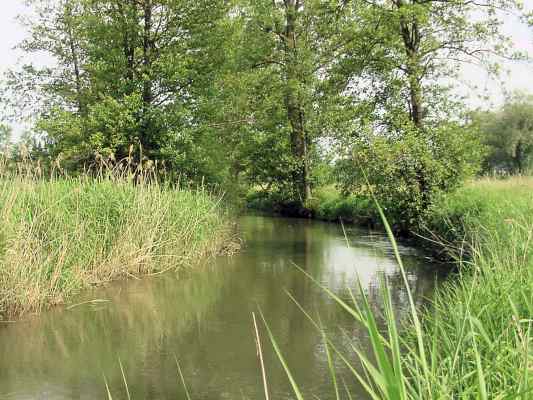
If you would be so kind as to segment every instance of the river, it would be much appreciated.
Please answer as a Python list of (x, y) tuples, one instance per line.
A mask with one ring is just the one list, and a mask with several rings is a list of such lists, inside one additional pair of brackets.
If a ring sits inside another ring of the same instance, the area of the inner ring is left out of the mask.
[[(353, 227), (348, 228), (348, 244), (339, 225), (315, 221), (249, 216), (240, 219), (241, 233), (244, 243), (241, 253), (231, 257), (222, 256), (192, 271), (164, 274), (140, 280), (117, 282), (85, 294), (75, 301), (77, 306), (58, 308), (16, 323), (0, 324), (0, 399), (106, 399), (106, 381), (114, 400), (128, 398), (121, 370), (122, 365), (132, 400), (166, 399), (186, 400), (186, 394), (178, 374), (177, 358), (192, 400), (245, 399), (264, 399), (253, 329), (252, 312), (262, 311), (295, 377), (309, 400), (314, 395), (323, 400), (335, 399), (328, 370), (327, 357), (322, 337), (288, 296), (287, 291), (314, 316), (319, 315), (330, 336), (357, 365), (357, 359), (346, 347), (351, 342), (364, 348), (368, 346), (366, 333), (316, 285), (294, 266), (299, 266), (341, 297), (349, 298), (348, 288), (355, 288), (358, 276), (376, 310), (380, 307), (379, 276), (385, 275), (390, 285), (393, 301), (400, 315), (406, 311), (407, 303), (406, 293), (388, 241), (383, 234)], [(432, 294), (437, 276), (429, 261), (413, 248), (400, 247), (408, 272), (408, 279), (416, 301), (421, 304)], [(272, 400), (293, 398), (288, 381), (260, 324), (267, 376)], [(337, 359), (337, 374), (345, 381), (354, 398), (365, 399), (364, 392)]]

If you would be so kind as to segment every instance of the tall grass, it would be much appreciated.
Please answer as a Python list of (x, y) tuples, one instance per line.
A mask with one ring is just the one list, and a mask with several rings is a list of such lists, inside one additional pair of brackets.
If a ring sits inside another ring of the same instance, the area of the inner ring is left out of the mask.
[[(533, 263), (531, 245), (533, 233), (533, 180), (517, 179), (506, 182), (492, 181), (477, 182), (441, 200), (439, 212), (434, 211), (432, 224), (442, 223), (441, 232), (447, 233), (457, 248), (468, 246), (470, 259), (460, 261), (459, 274), (437, 291), (432, 306), (421, 311), (414, 306), (405, 276), (405, 272), (391, 229), (378, 206), (383, 222), (393, 246), (398, 264), (404, 277), (410, 305), (408, 318), (398, 324), (386, 280), (382, 284), (385, 327), (381, 330), (364, 291), (361, 287), (350, 305), (323, 286), (332, 299), (368, 330), (372, 351), (370, 355), (353, 346), (353, 355), (341, 353), (323, 330), (316, 317), (302, 309), (317, 329), (323, 333), (327, 346), (366, 390), (370, 398), (377, 400), (426, 399), (533, 399), (533, 349), (531, 332), (533, 321)], [(296, 397), (302, 399), (301, 390), (291, 377), (290, 372), (265, 321), (268, 335), (291, 382)], [(329, 361), (331, 376), (335, 376), (333, 363)], [(343, 398), (335, 388), (335, 399)], [(345, 398), (352, 398), (348, 390)], [(360, 361), (355, 364), (353, 356)]]
[(154, 181), (136, 180), (136, 185), (128, 176), (111, 172), (89, 177), (40, 179), (33, 174), (19, 172), (2, 174), (0, 183), (0, 317), (9, 318), (29, 312), (37, 312), (51, 305), (65, 302), (82, 289), (120, 278), (156, 273), (193, 264), (218, 251), (230, 234), (228, 217), (219, 205), (219, 200), (203, 190), (184, 190), (161, 185)]

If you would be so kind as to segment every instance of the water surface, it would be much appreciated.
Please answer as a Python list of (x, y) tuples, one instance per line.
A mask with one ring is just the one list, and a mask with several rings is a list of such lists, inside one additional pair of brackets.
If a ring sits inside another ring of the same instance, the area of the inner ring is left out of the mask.
[[(132, 399), (187, 399), (175, 366), (178, 359), (193, 400), (238, 399), (264, 399), (253, 332), (252, 313), (261, 309), (279, 343), (296, 380), (304, 389), (307, 398), (334, 399), (325, 350), (321, 336), (286, 294), (290, 292), (302, 306), (321, 319), (333, 339), (342, 346), (354, 341), (358, 346), (367, 346), (367, 336), (353, 320), (295, 266), (299, 266), (340, 296), (348, 298), (347, 288), (355, 288), (358, 275), (376, 310), (380, 307), (379, 276), (386, 275), (394, 301), (400, 314), (407, 309), (407, 297), (389, 243), (382, 234), (356, 228), (348, 229), (349, 248), (340, 226), (314, 221), (248, 216), (241, 219), (241, 230), (245, 245), (240, 254), (232, 257), (222, 257), (189, 273), (169, 273), (147, 279), (116, 283), (85, 295), (75, 303), (98, 299), (106, 301), (78, 305), (69, 309), (57, 309), (15, 324), (0, 324), (0, 399), (106, 399), (106, 380), (115, 399), (127, 399), (120, 366), (121, 362)], [(417, 302), (422, 302), (432, 293), (435, 277), (427, 260), (411, 248), (401, 247), (408, 270), (408, 278)], [(263, 349), (272, 399), (293, 399), (289, 384), (268, 342), (263, 328)], [(355, 398), (367, 398), (337, 359), (338, 373), (346, 382)], [(357, 357), (348, 353), (355, 363)]]

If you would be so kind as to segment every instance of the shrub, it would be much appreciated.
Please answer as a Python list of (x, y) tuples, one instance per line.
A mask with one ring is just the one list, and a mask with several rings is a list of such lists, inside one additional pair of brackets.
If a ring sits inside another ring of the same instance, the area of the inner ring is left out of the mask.
[(482, 152), (472, 132), (466, 131), (457, 126), (450, 124), (431, 131), (423, 132), (415, 130), (410, 130), (397, 137), (374, 136), (359, 139), (352, 148), (350, 157), (342, 160), (338, 163), (338, 172), (344, 192), (364, 195), (369, 198), (374, 194), (397, 229), (403, 231), (417, 227), (423, 219), (432, 203), (443, 193), (454, 190), (478, 170)]

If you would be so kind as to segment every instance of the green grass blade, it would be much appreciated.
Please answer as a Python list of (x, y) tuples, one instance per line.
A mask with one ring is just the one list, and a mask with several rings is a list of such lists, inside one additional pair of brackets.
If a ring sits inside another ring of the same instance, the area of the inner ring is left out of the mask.
[[(335, 393), (335, 399), (340, 400), (340, 396), (339, 389), (337, 381), (335, 368), (333, 358), (329, 348), (328, 339), (325, 331), (323, 327), (321, 330), (327, 358), (328, 363), (328, 367), (331, 377)], [(320, 325), (321, 326), (323, 325), (319, 319)]]
[(106, 378), (105, 375), (103, 376), (104, 380), (106, 389), (106, 392), (108, 400), (113, 400), (108, 383)]
[(302, 394), (292, 375), (292, 374), (278, 345), (261, 310), (259, 310), (260, 315), (264, 323), (267, 333), (272, 344), (276, 354), (289, 380), (294, 393), (298, 400), (302, 400), (304, 399)]
[(485, 376), (482, 366), (480, 354), (478, 348), (476, 339), (476, 335), (474, 331), (473, 324), (472, 320), (470, 318), (470, 322), (472, 331), (472, 340), (473, 350), (475, 358), (476, 366), (478, 381), (478, 388), (477, 392), (481, 400), (488, 400), (486, 383)]
[[(400, 269), (401, 275), (406, 289), (409, 302), (411, 318), (412, 318), (416, 335), (420, 360), (424, 376), (428, 383), (430, 380), (430, 372), (427, 360), (424, 340), (424, 336), (421, 324), (409, 284), (406, 273), (395, 237), (384, 213), (375, 196), (374, 199), (379, 214), (389, 239), (391, 243), (396, 260)], [(428, 393), (426, 394), (429, 396), (432, 394)]]
[(122, 376), (124, 385), (125, 385), (126, 392), (128, 400), (131, 400), (131, 398), (127, 381), (122, 363), (119, 357), (119, 363)]

